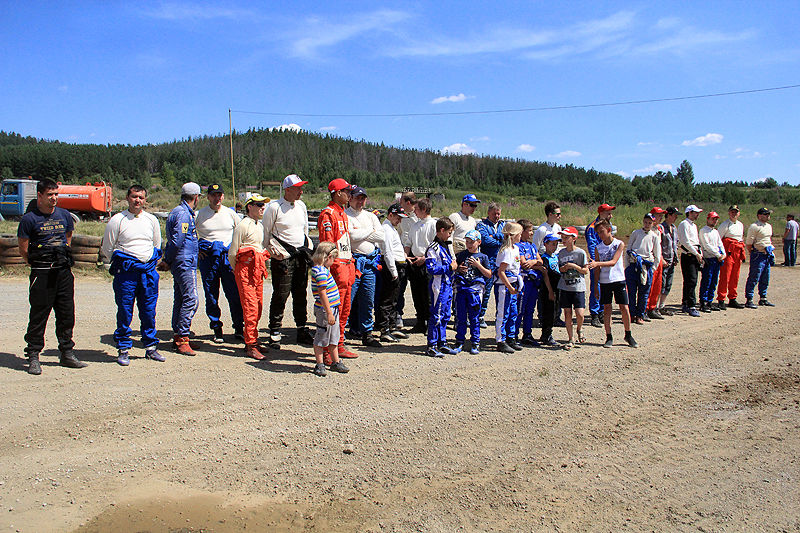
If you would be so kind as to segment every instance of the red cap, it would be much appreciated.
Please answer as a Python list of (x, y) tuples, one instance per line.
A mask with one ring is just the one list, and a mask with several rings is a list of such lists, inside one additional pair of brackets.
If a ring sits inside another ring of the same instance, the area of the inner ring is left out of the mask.
[(328, 188), (329, 192), (333, 193), (341, 190), (350, 188), (351, 186), (347, 181), (341, 178), (336, 178), (329, 183)]
[(653, 208), (652, 208), (650, 212), (652, 214), (665, 214), (666, 212), (665, 210), (657, 206)]
[(614, 206), (612, 206), (606, 203), (602, 204), (598, 207), (598, 213), (600, 213), (604, 211), (609, 211), (614, 210), (617, 208)]
[(572, 236), (577, 238), (579, 235), (578, 231), (575, 227), (571, 226), (563, 229), (559, 232), (560, 234)]
[(707, 214), (707, 219), (715, 218), (719, 218), (719, 214), (714, 211), (712, 211)]

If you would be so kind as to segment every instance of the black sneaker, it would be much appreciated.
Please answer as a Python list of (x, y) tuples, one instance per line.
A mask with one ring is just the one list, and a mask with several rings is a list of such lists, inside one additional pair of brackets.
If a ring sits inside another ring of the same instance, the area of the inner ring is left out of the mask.
[(243, 328), (239, 327), (240, 328), (235, 328), (234, 333), (234, 338), (239, 341), (243, 342), (244, 340)]
[(341, 361), (339, 361), (334, 364), (330, 366), (330, 370), (335, 372), (342, 373), (349, 373), (349, 368)]
[(405, 333), (398, 329), (398, 330), (391, 331), (391, 335), (397, 340), (404, 340), (409, 338), (409, 336)]
[(278, 350), (281, 346), (281, 334), (280, 330), (271, 330), (269, 334), (269, 340), (268, 344), (269, 348)]
[(39, 359), (39, 355), (38, 353), (33, 356), (29, 356), (29, 364), (27, 372), (32, 375), (41, 375), (42, 371), (41, 365)]
[(370, 332), (369, 334), (365, 334), (362, 338), (362, 342), (363, 346), (377, 348), (383, 347), (379, 340), (374, 337)]
[(624, 338), (630, 348), (638, 348), (638, 346), (637, 342), (633, 339), (632, 335), (628, 335)]
[(756, 309), (759, 307), (751, 300), (747, 300), (745, 304), (744, 305), (745, 308), (752, 309)]
[(598, 315), (595, 314), (591, 316), (591, 320), (590, 324), (592, 327), (596, 327), (598, 328), (603, 327), (603, 323)]
[(723, 311), (727, 310), (727, 305), (726, 305), (724, 300), (719, 300), (717, 303), (717, 309), (721, 311)]
[(744, 306), (738, 302), (734, 299), (735, 300), (729, 300), (727, 306), (734, 309), (740, 309), (744, 308)]
[(318, 376), (323, 377), (327, 375), (327, 370), (324, 364), (322, 363), (317, 363), (314, 368), (313, 373)]
[(770, 302), (765, 298), (759, 300), (758, 305), (761, 306), (775, 307), (775, 304), (774, 304)]
[(418, 324), (413, 327), (410, 331), (410, 333), (415, 334), (427, 334), (427, 327), (423, 324)]
[(510, 346), (505, 342), (501, 341), (497, 342), (496, 349), (496, 351), (503, 353), (510, 354), (516, 353), (516, 351)]
[(380, 337), (380, 341), (382, 342), (389, 343), (393, 343), (398, 342), (398, 340), (395, 336), (388, 332), (384, 332)]
[(656, 319), (658, 320), (665, 319), (657, 309), (653, 309), (647, 312), (647, 316), (651, 319)]
[(214, 328), (213, 333), (212, 342), (219, 344), (224, 343), (224, 339), (222, 326), (217, 328)]
[(522, 344), (515, 338), (509, 338), (511, 339), (507, 339), (507, 343), (510, 347), (516, 351), (521, 351), (523, 348)]
[(712, 311), (719, 311), (721, 310), (717, 304), (716, 303), (712, 303), (708, 305), (708, 308)]
[(525, 335), (521, 340), (521, 344), (524, 346), (534, 347), (538, 347), (539, 346), (539, 342), (530, 335)]
[(612, 348), (613, 346), (613, 340), (611, 337), (607, 337), (607, 338), (604, 344), (603, 345), (604, 348)]
[(62, 352), (60, 359), (60, 365), (64, 367), (79, 369), (80, 368), (84, 368), (88, 366), (88, 364), (84, 362), (79, 361), (74, 354), (73, 350), (69, 349)]

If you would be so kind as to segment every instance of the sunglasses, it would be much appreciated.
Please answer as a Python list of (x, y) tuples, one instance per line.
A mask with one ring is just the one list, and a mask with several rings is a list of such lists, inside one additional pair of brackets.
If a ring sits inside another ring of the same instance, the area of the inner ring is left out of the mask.
[(477, 208), (478, 204), (479, 203), (474, 203), (468, 202), (468, 205), (474, 208)]
[(560, 212), (555, 212), (554, 214), (557, 216), (561, 216), (563, 214)]

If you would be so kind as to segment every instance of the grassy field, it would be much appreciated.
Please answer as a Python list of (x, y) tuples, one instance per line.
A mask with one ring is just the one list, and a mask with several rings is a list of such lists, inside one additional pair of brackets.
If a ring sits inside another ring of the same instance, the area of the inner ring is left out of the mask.
[[(482, 202), (476, 213), (476, 217), (485, 217), (488, 202), (497, 202), (502, 208), (502, 217), (506, 219), (531, 219), (536, 225), (544, 220), (544, 204), (529, 197), (460, 190), (435, 191), (444, 197), (435, 200), (432, 215), (436, 217), (445, 216), (460, 209), (461, 198), (468, 192), (474, 192)], [(640, 226), (643, 215), (652, 208), (653, 204), (641, 203), (629, 206), (619, 206), (614, 213), (613, 223), (618, 227), (618, 234), (624, 236)], [(562, 204), (562, 226), (589, 224), (596, 217), (596, 206), (583, 204)], [(180, 195), (159, 189), (148, 196), (149, 211), (168, 211), (178, 203)], [(385, 209), (394, 201), (395, 191), (392, 187), (369, 188), (370, 196), (366, 204), (369, 209)], [(303, 198), (309, 209), (321, 209), (329, 202), (329, 195), (326, 190), (307, 186)], [(105, 227), (105, 222), (83, 221), (76, 226), (76, 233), (90, 235), (102, 235)], [(783, 234), (785, 214), (797, 211), (791, 207), (780, 207), (773, 213), (772, 220), (774, 234)], [(760, 205), (741, 205), (742, 214), (741, 219), (746, 225), (757, 219), (755, 214)], [(724, 221), (727, 216), (727, 205), (715, 204), (700, 204), (705, 211), (716, 210)], [(0, 232), (5, 235), (16, 234), (17, 221), (1, 221)], [(115, 190), (114, 210), (118, 211), (125, 208), (124, 190)], [(275, 199), (280, 191), (275, 188), (262, 193)], [(225, 204), (233, 207), (233, 199), (227, 198)], [(675, 205), (681, 212), (686, 205)], [(700, 223), (704, 223), (705, 217), (701, 214)], [(163, 235), (164, 221), (161, 219)]]

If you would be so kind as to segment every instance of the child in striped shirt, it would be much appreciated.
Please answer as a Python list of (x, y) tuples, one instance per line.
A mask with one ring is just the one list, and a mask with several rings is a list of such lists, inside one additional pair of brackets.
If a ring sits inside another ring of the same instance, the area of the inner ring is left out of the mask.
[(313, 373), (320, 377), (325, 376), (327, 372), (323, 358), (324, 354), (330, 357), (330, 367), (332, 371), (343, 373), (349, 372), (349, 368), (340, 361), (338, 355), (338, 347), (340, 331), (339, 320), (340, 294), (337, 286), (329, 269), (334, 262), (338, 254), (335, 243), (329, 242), (320, 242), (313, 254), (312, 258), (314, 265), (311, 269), (311, 287), (315, 298), (314, 309), (316, 325), (316, 331), (314, 339), (314, 352), (316, 363)]

